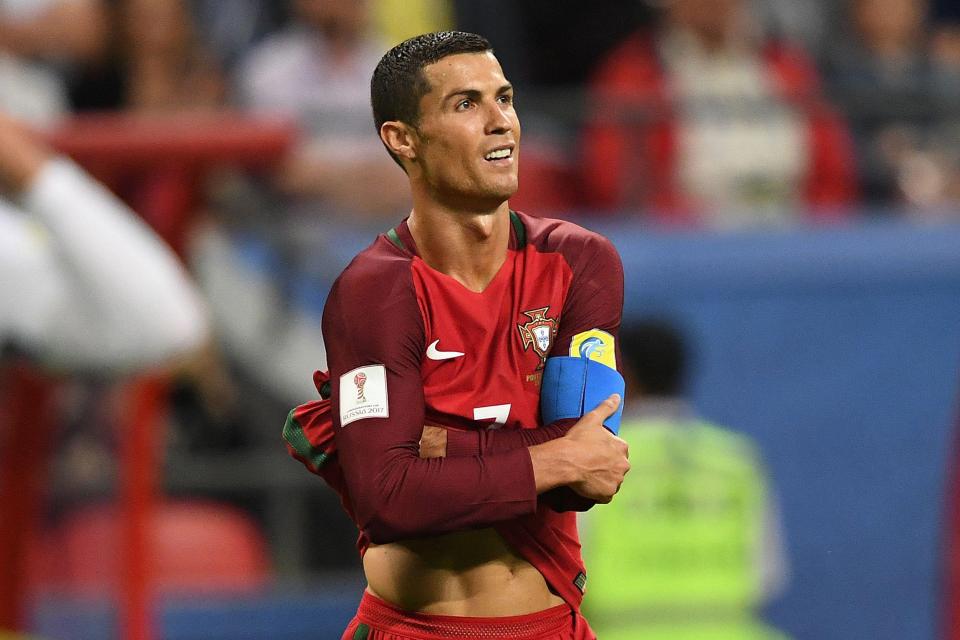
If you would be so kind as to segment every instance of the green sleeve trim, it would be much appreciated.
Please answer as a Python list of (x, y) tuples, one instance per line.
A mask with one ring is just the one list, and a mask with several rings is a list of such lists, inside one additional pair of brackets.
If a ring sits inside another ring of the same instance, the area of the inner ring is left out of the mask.
[(369, 636), (370, 632), (370, 627), (364, 623), (360, 623), (355, 631), (353, 636), (353, 640), (367, 640)]
[(300, 456), (309, 461), (312, 466), (317, 469), (321, 468), (329, 458), (329, 455), (321, 449), (312, 446), (303, 431), (302, 427), (295, 417), (296, 408), (289, 412), (282, 431), (283, 438)]
[(400, 238), (395, 228), (391, 228), (386, 234), (386, 236), (390, 242), (400, 249), (404, 251), (408, 251), (406, 247)]
[(516, 212), (510, 209), (510, 220), (517, 238), (517, 249), (523, 249), (526, 245), (527, 241), (526, 234), (526, 230), (522, 222)]

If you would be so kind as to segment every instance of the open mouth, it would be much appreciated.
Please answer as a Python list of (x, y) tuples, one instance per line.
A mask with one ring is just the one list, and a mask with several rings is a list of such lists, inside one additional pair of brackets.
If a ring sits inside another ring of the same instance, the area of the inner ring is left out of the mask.
[(509, 147), (504, 147), (488, 152), (485, 156), (485, 160), (490, 161), (503, 160), (512, 158), (513, 149)]

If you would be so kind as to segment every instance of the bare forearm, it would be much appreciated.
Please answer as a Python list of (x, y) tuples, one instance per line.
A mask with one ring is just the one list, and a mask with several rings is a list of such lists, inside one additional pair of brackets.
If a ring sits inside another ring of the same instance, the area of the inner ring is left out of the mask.
[(533, 468), (536, 491), (538, 495), (555, 488), (570, 484), (577, 480), (574, 468), (567, 453), (567, 444), (561, 440), (554, 440), (528, 448)]

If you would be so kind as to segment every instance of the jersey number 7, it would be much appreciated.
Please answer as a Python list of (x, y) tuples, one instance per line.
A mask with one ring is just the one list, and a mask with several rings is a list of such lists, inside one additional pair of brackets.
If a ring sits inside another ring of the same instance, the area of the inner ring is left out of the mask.
[(481, 421), (492, 419), (493, 423), (486, 428), (491, 429), (498, 429), (506, 424), (511, 408), (511, 403), (494, 405), (478, 407), (474, 408), (474, 420)]

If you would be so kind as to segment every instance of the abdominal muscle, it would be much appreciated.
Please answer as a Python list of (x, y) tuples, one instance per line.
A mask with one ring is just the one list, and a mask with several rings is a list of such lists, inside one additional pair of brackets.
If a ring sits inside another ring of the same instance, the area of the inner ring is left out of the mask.
[(406, 611), (438, 615), (485, 617), (497, 617), (526, 614), (544, 610), (563, 603), (562, 599), (551, 591), (541, 573), (507, 546), (494, 529), (486, 529), (453, 533), (440, 536), (370, 546), (364, 554), (363, 563), (369, 591), (374, 595)]

